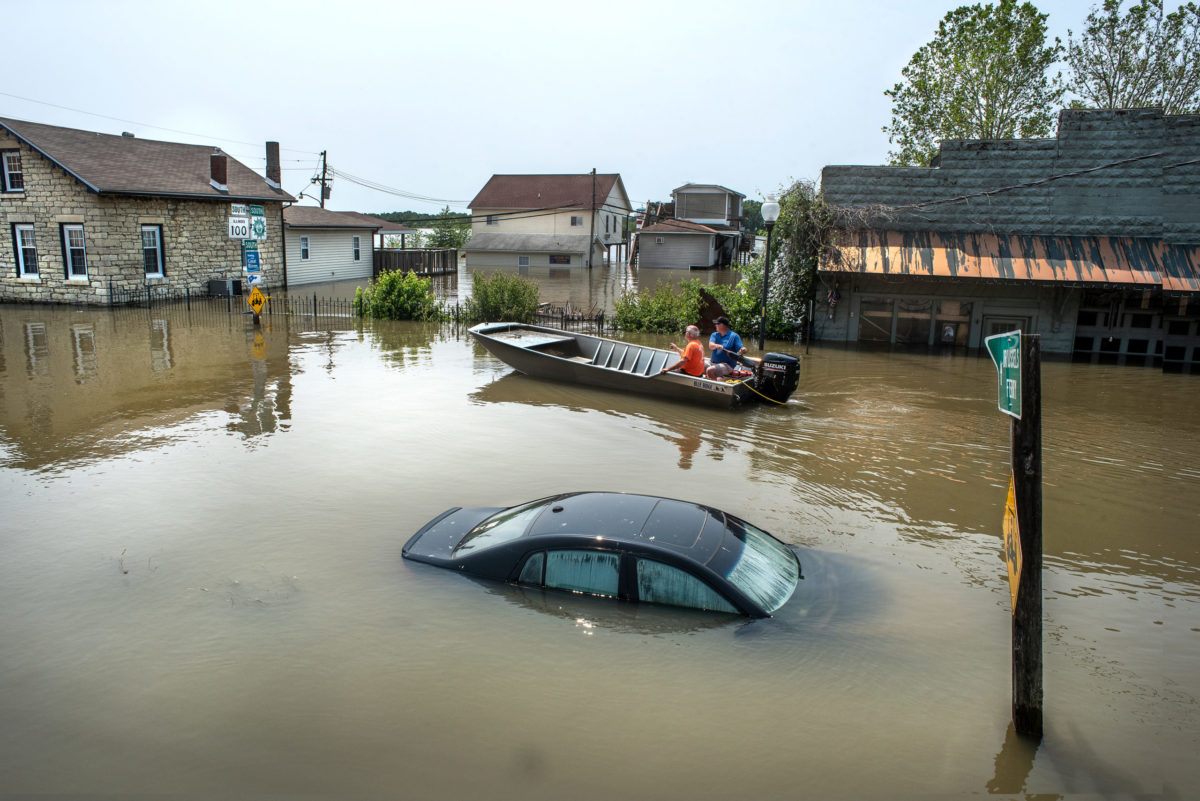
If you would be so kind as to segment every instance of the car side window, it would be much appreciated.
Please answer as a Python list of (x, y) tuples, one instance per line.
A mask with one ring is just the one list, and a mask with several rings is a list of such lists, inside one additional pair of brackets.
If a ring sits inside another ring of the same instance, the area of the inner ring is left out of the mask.
[(543, 582), (543, 570), (545, 562), (545, 552), (538, 552), (528, 557), (519, 575), (518, 582), (522, 584), (527, 584), (541, 586)]
[(639, 558), (637, 562), (637, 578), (638, 596), (640, 601), (713, 611), (738, 613), (736, 608), (700, 579), (681, 569), (649, 559)]
[(545, 586), (590, 594), (615, 597), (618, 593), (620, 554), (588, 550), (558, 550), (546, 552)]

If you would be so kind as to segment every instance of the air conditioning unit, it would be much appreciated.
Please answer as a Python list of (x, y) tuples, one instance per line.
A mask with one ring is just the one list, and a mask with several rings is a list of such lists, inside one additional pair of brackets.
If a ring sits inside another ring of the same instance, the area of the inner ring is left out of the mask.
[(210, 296), (242, 296), (242, 281), (239, 279), (210, 279), (208, 282), (208, 291)]

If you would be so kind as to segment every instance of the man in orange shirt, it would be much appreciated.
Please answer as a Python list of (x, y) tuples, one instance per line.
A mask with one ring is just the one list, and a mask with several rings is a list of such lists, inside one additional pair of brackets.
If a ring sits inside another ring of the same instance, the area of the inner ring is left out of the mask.
[(687, 343), (682, 350), (674, 343), (670, 343), (670, 348), (681, 355), (680, 360), (675, 364), (662, 368), (660, 375), (669, 371), (680, 369), (687, 374), (698, 377), (704, 374), (706, 367), (703, 351), (699, 342), (700, 332), (698, 327), (694, 325), (689, 325), (685, 332)]

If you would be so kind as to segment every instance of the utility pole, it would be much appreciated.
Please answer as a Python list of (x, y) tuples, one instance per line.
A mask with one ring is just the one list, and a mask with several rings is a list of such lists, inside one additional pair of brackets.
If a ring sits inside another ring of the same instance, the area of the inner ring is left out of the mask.
[(589, 270), (592, 268), (592, 256), (594, 249), (595, 218), (596, 202), (596, 170), (594, 167), (591, 172), (592, 180), (589, 239), (587, 261), (587, 266)]
[(319, 182), (322, 188), (320, 194), (320, 206), (323, 210), (325, 206), (325, 201), (329, 194), (327, 172), (328, 171), (326, 158), (327, 152), (323, 150), (320, 155), (322, 160), (321, 178), (313, 180)]

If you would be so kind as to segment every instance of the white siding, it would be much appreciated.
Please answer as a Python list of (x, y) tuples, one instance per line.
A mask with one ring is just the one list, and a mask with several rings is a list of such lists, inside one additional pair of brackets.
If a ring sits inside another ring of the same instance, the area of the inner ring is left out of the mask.
[[(285, 238), (288, 280), (289, 286), (336, 280), (370, 278), (373, 273), (372, 234), (371, 229), (308, 229), (296, 228), (287, 230)], [(309, 260), (301, 260), (300, 236), (307, 236), (309, 240)], [(353, 236), (360, 236), (360, 260), (356, 262), (353, 257)]]
[[(709, 234), (661, 234), (657, 235), (653, 232), (639, 233), (638, 252), (638, 266), (648, 268), (667, 268), (686, 269), (694, 267), (703, 268), (710, 268), (716, 261), (713, 244), (714, 236)], [(664, 241), (660, 244), (656, 243), (658, 238)]]

